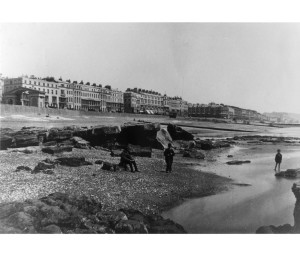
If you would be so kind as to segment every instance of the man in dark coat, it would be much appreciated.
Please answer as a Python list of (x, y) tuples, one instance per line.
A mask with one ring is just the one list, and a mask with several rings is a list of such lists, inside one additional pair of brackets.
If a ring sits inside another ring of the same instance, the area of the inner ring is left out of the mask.
[(127, 165), (128, 163), (131, 169), (131, 172), (133, 172), (133, 165), (136, 172), (140, 172), (139, 171), (137, 167), (136, 163), (134, 159), (131, 155), (128, 147), (126, 147), (121, 154), (120, 153), (121, 159), (120, 164), (123, 165), (124, 165), (125, 169), (127, 169)]
[(172, 172), (172, 168), (173, 158), (175, 154), (174, 149), (173, 151), (172, 146), (170, 142), (167, 149), (165, 149), (164, 153), (166, 164), (166, 173), (171, 172)]
[(280, 165), (282, 161), (282, 154), (280, 152), (280, 148), (279, 150), (278, 148), (277, 153), (275, 157), (275, 161), (276, 165), (275, 163), (275, 170), (274, 168), (275, 172), (278, 164), (278, 169), (280, 173)]

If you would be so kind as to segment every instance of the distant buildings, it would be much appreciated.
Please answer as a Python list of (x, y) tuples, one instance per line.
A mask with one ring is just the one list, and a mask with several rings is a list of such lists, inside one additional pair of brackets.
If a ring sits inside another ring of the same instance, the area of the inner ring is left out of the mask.
[(68, 80), (65, 81), (60, 78), (58, 80), (53, 77), (39, 78), (32, 76), (23, 76), (15, 78), (5, 78), (0, 75), (0, 101), (5, 104), (29, 106), (63, 109), (108, 112), (142, 113), (149, 114), (186, 116), (208, 118), (206, 117), (248, 121), (263, 120), (270, 120), (274, 122), (293, 122), (283, 115), (283, 113), (263, 115), (254, 110), (246, 109), (228, 105), (212, 103), (206, 104), (190, 104), (179, 96), (171, 97), (151, 90), (147, 90), (139, 88), (128, 88), (125, 92), (115, 89), (108, 85), (104, 87), (100, 84), (80, 81), (80, 82)]
[(253, 110), (245, 109), (233, 106), (230, 106), (222, 104), (208, 103), (210, 104), (190, 104), (188, 110), (188, 115), (192, 117), (200, 117), (209, 118), (207, 117), (216, 118), (230, 119), (237, 120), (253, 121), (257, 120), (261, 121), (262, 120), (266, 120), (266, 117), (258, 112)]

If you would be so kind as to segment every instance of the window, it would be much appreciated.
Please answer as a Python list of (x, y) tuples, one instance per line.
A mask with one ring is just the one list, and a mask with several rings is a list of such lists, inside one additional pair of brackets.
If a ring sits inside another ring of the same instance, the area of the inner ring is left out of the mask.
[(57, 94), (57, 89), (56, 91), (56, 96)]
[(51, 90), (51, 94), (53, 94), (53, 90)]
[(49, 94), (49, 89), (47, 89), (47, 93)]

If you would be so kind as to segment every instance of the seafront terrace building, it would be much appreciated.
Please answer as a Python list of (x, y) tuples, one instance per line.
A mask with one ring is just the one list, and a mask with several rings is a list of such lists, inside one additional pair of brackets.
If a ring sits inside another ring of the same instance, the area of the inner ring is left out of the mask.
[[(86, 83), (68, 80), (64, 81), (60, 78), (57, 81), (54, 77), (38, 78), (34, 76), (23, 76), (15, 78), (3, 78), (3, 96), (7, 96), (1, 103), (30, 106), (36, 103), (26, 102), (21, 102), (19, 92), (24, 92), (24, 89), (40, 91), (39, 98), (43, 98), (43, 102), (39, 102), (39, 106), (62, 109), (81, 110), (107, 112), (107, 111), (118, 112), (124, 112), (124, 107), (123, 92), (112, 88), (103, 88), (101, 84), (98, 85), (94, 83), (92, 85), (88, 82)], [(17, 89), (20, 89), (20, 91), (10, 92)], [(31, 90), (30, 95), (34, 93)], [(7, 98), (8, 92), (10, 96)]]
[(164, 95), (163, 98), (163, 106), (164, 114), (168, 115), (171, 112), (175, 112), (177, 115), (182, 116), (187, 116), (188, 114), (188, 102), (183, 100), (181, 97), (176, 97), (178, 96), (172, 97), (170, 97), (166, 95)]
[(163, 106), (163, 96), (159, 93), (151, 90), (147, 90), (139, 88), (134, 88), (132, 89), (128, 88), (124, 94), (124, 108), (125, 112), (130, 113), (137, 113), (158, 114), (162, 114), (164, 113)]

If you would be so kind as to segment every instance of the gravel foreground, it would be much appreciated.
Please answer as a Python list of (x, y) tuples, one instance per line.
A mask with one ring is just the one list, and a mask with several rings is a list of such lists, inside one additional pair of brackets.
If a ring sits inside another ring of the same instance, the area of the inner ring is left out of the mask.
[(121, 170), (115, 172), (102, 170), (100, 165), (94, 164), (95, 160), (101, 160), (108, 161), (112, 163), (119, 163), (119, 157), (111, 157), (109, 152), (101, 150), (95, 150), (73, 149), (73, 152), (63, 154), (62, 157), (83, 157), (88, 161), (94, 163), (91, 165), (76, 167), (57, 166), (54, 170), (54, 174), (50, 175), (41, 173), (33, 174), (27, 171), (15, 171), (18, 166), (27, 166), (32, 169), (42, 160), (48, 158), (52, 160), (58, 157), (50, 155), (41, 152), (38, 146), (35, 152), (28, 154), (21, 152), (14, 152), (10, 150), (0, 152), (0, 203), (6, 202), (21, 201), (28, 199), (35, 199), (43, 197), (55, 192), (61, 192), (78, 196), (83, 195), (90, 196), (103, 205), (103, 210), (117, 210), (123, 208), (130, 208), (138, 210), (146, 214), (158, 214), (167, 209), (179, 203), (185, 198), (200, 197), (214, 194), (228, 189), (231, 180), (214, 174), (192, 169), (192, 166), (197, 165), (201, 161), (188, 158), (183, 158), (181, 154), (177, 154), (174, 159), (173, 172), (169, 174), (165, 173), (165, 164), (162, 151), (153, 149), (152, 158), (146, 158), (136, 157), (136, 161), (140, 172), (133, 172)]

